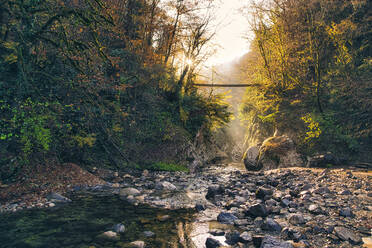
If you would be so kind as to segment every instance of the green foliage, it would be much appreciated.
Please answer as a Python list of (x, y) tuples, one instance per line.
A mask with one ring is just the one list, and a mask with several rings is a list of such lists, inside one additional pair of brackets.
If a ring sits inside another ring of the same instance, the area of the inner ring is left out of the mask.
[(315, 121), (313, 117), (309, 114), (304, 115), (306, 116), (301, 117), (301, 118), (305, 123), (307, 127), (306, 135), (304, 141), (306, 142), (310, 142), (313, 140), (317, 139), (321, 135), (322, 131), (319, 126), (319, 122)]
[(372, 149), (372, 145), (371, 78), (371, 24), (368, 11), (371, 7), (370, 1), (346, 2), (341, 0), (326, 2), (319, 0), (307, 1), (303, 0), (299, 1), (280, 0), (252, 4), (255, 16), (252, 28), (255, 34), (250, 53), (246, 55), (241, 63), (244, 80), (256, 85), (253, 89), (248, 89), (241, 110), (243, 118), (250, 121), (250, 126), (257, 126), (272, 136), (272, 130), (277, 129), (282, 133), (297, 134), (296, 141), (303, 144), (305, 152), (310, 153), (318, 150), (337, 152), (357, 156), (359, 151), (369, 156), (367, 151)]
[[(172, 157), (177, 163), (176, 151), (181, 142), (194, 138), (196, 133), (202, 128), (206, 132), (227, 122), (229, 118), (227, 107), (220, 97), (208, 98), (199, 94), (192, 85), (194, 78), (193, 69), (185, 75), (188, 85), (188, 92), (181, 97), (179, 82), (178, 68), (163, 62), (171, 56), (178, 56), (172, 47), (180, 41), (179, 37), (173, 37), (170, 41), (169, 31), (163, 31), (164, 27), (172, 26), (166, 13), (155, 3), (150, 5), (145, 1), (131, 1), (128, 6), (116, 1), (85, 0), (81, 1), (32, 1), (7, 0), (2, 2), (0, 15), (0, 167), (5, 168), (12, 161), (19, 161), (11, 165), (28, 164), (52, 157), (64, 162), (73, 162), (81, 164), (106, 164), (112, 167), (128, 166), (149, 159), (144, 156), (152, 151), (159, 155), (163, 148), (171, 147), (175, 153), (167, 152), (164, 156)], [(179, 23), (185, 29), (175, 30), (174, 35), (193, 34), (189, 26)], [(189, 9), (188, 16), (193, 12), (192, 6), (183, 5)], [(200, 34), (200, 38), (205, 43), (204, 35)], [(152, 158), (156, 161), (162, 161), (162, 158)], [(181, 169), (170, 164), (170, 168)], [(158, 44), (153, 44), (153, 40), (158, 40)]]

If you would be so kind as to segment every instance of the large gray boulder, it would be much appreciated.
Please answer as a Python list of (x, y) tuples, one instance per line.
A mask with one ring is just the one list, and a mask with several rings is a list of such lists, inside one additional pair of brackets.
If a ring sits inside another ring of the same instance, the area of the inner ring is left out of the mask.
[(304, 163), (300, 155), (297, 153), (295, 145), (292, 139), (285, 135), (277, 136), (271, 137), (265, 140), (259, 150), (259, 154), (258, 158), (257, 165), (260, 169), (265, 170), (290, 167), (303, 166)]
[(257, 146), (250, 146), (246, 151), (243, 156), (243, 161), (246, 169), (250, 171), (257, 171), (261, 169), (260, 165), (257, 162), (259, 154), (259, 147)]

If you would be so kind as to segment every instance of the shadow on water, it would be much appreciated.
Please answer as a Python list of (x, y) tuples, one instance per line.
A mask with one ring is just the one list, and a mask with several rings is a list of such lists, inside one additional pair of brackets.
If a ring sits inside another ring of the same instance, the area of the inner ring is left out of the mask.
[[(4, 214), (0, 215), (0, 248), (60, 247), (79, 247), (83, 248), (116, 247), (128, 247), (128, 243), (138, 240), (142, 240), (146, 242), (146, 247), (154, 247), (158, 248), (167, 247), (193, 247), (188, 238), (189, 228), (194, 216), (193, 212), (189, 210), (168, 210), (156, 209), (144, 206), (134, 206), (121, 200), (115, 196), (104, 196), (80, 195), (73, 198), (73, 202), (69, 204), (58, 208), (26, 210), (11, 214)], [(118, 223), (123, 223), (126, 228), (125, 233), (121, 234), (119, 241), (98, 240), (97, 235), (109, 230), (113, 225)], [(151, 231), (155, 233), (155, 237), (149, 238), (145, 238), (144, 231)], [(171, 216), (165, 221), (159, 221), (159, 217), (166, 215)]]

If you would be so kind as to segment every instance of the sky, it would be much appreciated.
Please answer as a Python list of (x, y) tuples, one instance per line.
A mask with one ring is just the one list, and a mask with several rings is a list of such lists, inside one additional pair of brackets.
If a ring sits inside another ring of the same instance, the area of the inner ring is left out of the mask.
[(215, 13), (216, 16), (215, 25), (217, 25), (216, 30), (216, 35), (214, 41), (218, 46), (215, 53), (210, 57), (206, 63), (209, 66), (229, 62), (235, 59), (240, 57), (244, 54), (249, 50), (249, 41), (243, 37), (247, 36), (248, 30), (249, 29), (247, 20), (239, 10), (242, 7), (247, 3), (247, 1), (241, 0), (218, 0), (217, 10)]

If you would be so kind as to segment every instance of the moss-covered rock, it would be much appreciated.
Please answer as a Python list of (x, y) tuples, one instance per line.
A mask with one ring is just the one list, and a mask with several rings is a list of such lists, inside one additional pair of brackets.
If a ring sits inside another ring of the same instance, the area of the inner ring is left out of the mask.
[(285, 135), (277, 136), (271, 137), (265, 140), (259, 150), (259, 154), (258, 159), (257, 166), (264, 170), (268, 170), (272, 169), (290, 167), (301, 166), (305, 165), (300, 155), (296, 152), (296, 147), (292, 139)]

